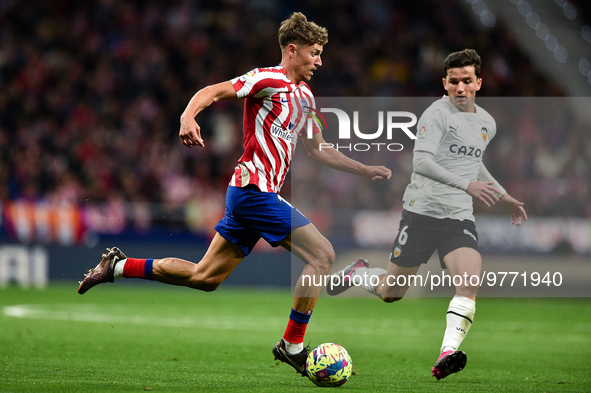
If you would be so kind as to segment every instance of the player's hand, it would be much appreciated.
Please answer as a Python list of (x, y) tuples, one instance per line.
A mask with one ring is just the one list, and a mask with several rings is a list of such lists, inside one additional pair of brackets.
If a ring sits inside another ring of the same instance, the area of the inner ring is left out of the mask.
[(383, 166), (369, 166), (369, 174), (370, 172), (369, 179), (370, 177), (373, 182), (380, 184), (384, 182), (386, 180), (391, 178), (391, 170)]
[(509, 212), (511, 218), (511, 222), (513, 225), (520, 226), (523, 220), (527, 221), (527, 215), (523, 206), (525, 203), (517, 201), (507, 193), (500, 198), (500, 203), (503, 208)]
[(470, 183), (466, 191), (470, 195), (484, 203), (488, 207), (492, 206), (498, 201), (497, 194), (501, 195), (501, 192), (493, 186), (493, 182), (489, 181), (475, 181)]
[(200, 127), (197, 123), (193, 117), (187, 116), (183, 114), (180, 120), (180, 127), (179, 136), (181, 141), (184, 145), (189, 147), (198, 146), (204, 147), (205, 146), (200, 134)]

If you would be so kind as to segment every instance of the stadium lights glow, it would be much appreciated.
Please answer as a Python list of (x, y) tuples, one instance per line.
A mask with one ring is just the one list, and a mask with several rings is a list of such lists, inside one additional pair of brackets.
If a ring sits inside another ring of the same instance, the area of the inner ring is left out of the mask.
[[(544, 41), (546, 48), (553, 53), (555, 60), (562, 64), (566, 63), (568, 56), (567, 50), (561, 46), (557, 38), (551, 34), (547, 25), (542, 22), (538, 14), (534, 13), (531, 5), (526, 0), (511, 0), (512, 3), (516, 5), (518, 13), (525, 18), (529, 27), (535, 30), (536, 36)], [(565, 0), (556, 0), (556, 3), (563, 8), (565, 15), (570, 18), (573, 14), (576, 16), (576, 9), (569, 3)]]
[[(528, 26), (535, 31), (536, 36), (543, 41), (547, 49), (553, 53), (555, 59), (558, 63), (565, 64), (568, 59), (568, 52), (565, 47), (561, 46), (558, 38), (551, 33), (549, 27), (543, 23), (539, 15), (533, 11), (532, 5), (527, 0), (510, 0), (516, 7), (518, 13), (525, 19)], [(470, 4), (474, 13), (479, 16), (481, 23), (485, 26), (491, 28), (496, 25), (496, 16), (489, 8), (484, 0), (465, 0)], [(563, 13), (565, 17), (571, 20), (575, 19), (578, 13), (576, 7), (567, 0), (555, 0), (556, 5), (562, 8)], [(579, 69), (582, 74), (588, 78), (589, 85), (591, 82), (591, 61), (582, 58), (579, 62)], [(581, 35), (586, 42), (591, 43), (591, 26), (585, 24), (581, 30)]]
[[(582, 75), (586, 76), (590, 85), (591, 85), (591, 62), (585, 58), (581, 58), (579, 62), (579, 69)], [(591, 43), (591, 27), (587, 25), (583, 25), (581, 32), (582, 37), (586, 42)], [(555, 0), (558, 2), (559, 0)]]
[(591, 61), (590, 63), (588, 59), (582, 58), (579, 62), (579, 69), (582, 75), (587, 76), (591, 73)]
[(465, 0), (471, 4), (473, 12), (478, 15), (482, 24), (486, 27), (491, 28), (496, 25), (496, 17), (493, 12), (489, 11), (487, 4), (482, 0)]
[[(564, 14), (568, 19), (573, 20), (577, 17), (577, 10), (575, 6), (566, 0), (555, 0), (555, 2), (558, 6), (562, 8)], [(585, 58), (581, 58), (579, 62), (579, 69), (582, 75), (586, 76), (590, 85), (591, 85), (591, 63)], [(583, 25), (581, 32), (581, 36), (586, 42), (591, 43), (591, 27), (587, 25)]]
[(569, 19), (573, 20), (576, 18), (577, 14), (576, 8), (570, 3), (565, 3), (563, 7), (563, 12), (565, 16)]
[(555, 0), (555, 2), (558, 6), (562, 8), (564, 15), (569, 19), (573, 20), (575, 19), (577, 15), (577, 11), (574, 5), (570, 3), (566, 0)]
[(587, 42), (591, 43), (591, 27), (587, 25), (584, 25), (581, 30), (581, 32), (583, 39)]

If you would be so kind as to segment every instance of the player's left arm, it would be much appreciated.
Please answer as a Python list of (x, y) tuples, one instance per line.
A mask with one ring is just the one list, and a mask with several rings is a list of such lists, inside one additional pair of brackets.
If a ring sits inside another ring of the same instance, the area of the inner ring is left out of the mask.
[(336, 149), (332, 148), (324, 139), (320, 132), (313, 135), (312, 138), (303, 137), (302, 139), (305, 147), (310, 157), (324, 165), (334, 169), (354, 174), (371, 180), (377, 183), (383, 182), (391, 177), (391, 170), (383, 166), (369, 166), (347, 157)]
[(523, 220), (527, 221), (527, 215), (524, 207), (524, 203), (517, 200), (507, 193), (507, 192), (489, 172), (483, 163), (481, 162), (479, 171), (478, 180), (492, 182), (492, 185), (495, 189), (500, 191), (500, 193), (495, 193), (501, 205), (510, 215), (512, 224), (518, 226), (522, 224)]

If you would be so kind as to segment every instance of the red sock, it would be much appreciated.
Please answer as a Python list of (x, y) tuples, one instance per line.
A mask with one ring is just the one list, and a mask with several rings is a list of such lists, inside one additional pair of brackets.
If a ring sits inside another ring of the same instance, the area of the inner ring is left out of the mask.
[(129, 278), (142, 278), (146, 279), (153, 280), (152, 271), (153, 259), (145, 259), (127, 258), (124, 267), (122, 274), (122, 277)]
[(292, 309), (287, 327), (283, 337), (283, 339), (291, 343), (298, 344), (304, 342), (304, 338), (306, 330), (311, 314), (307, 314), (301, 313)]

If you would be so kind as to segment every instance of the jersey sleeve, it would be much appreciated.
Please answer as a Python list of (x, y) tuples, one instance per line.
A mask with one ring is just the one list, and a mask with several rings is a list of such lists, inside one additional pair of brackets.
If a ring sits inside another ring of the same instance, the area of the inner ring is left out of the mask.
[(483, 162), (480, 163), (478, 178), (477, 180), (482, 181), (489, 181), (493, 182), (493, 186), (498, 190), (500, 191), (500, 194), (495, 192), (495, 194), (499, 200), (507, 192), (500, 184), (490, 173), (485, 166)]
[(241, 76), (240, 76), (230, 80), (236, 92), (238, 98), (251, 97), (260, 98), (273, 95), (280, 89), (284, 88), (283, 76), (279, 72), (268, 69), (256, 68)]
[[(237, 94), (238, 98), (243, 98), (249, 95), (254, 92), (253, 89), (260, 78), (257, 77), (257, 74), (259, 74), (259, 70), (256, 68), (252, 70), (241, 76), (231, 79), (231, 82)], [(253, 93), (256, 94), (256, 91)]]
[(440, 109), (428, 108), (420, 118), (417, 124), (417, 131), (414, 149), (414, 151), (426, 151), (435, 154), (444, 135), (445, 126), (442, 113)]
[(459, 176), (445, 169), (433, 160), (433, 154), (422, 151), (418, 151), (413, 154), (413, 171), (432, 180), (466, 191), (470, 183), (470, 181)]

